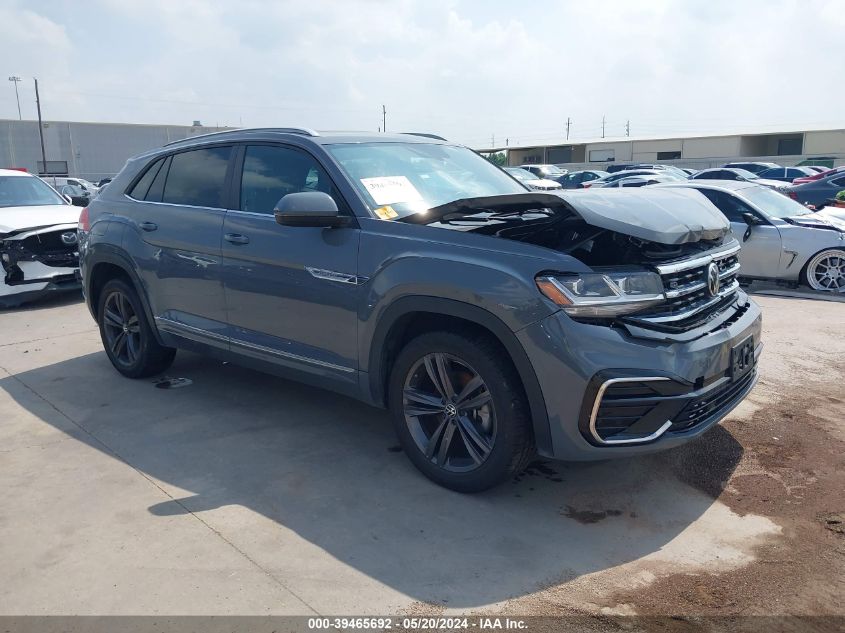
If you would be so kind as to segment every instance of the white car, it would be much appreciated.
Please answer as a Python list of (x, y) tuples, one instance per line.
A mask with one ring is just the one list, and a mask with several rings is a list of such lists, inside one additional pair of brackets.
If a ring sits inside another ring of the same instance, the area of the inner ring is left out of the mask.
[(559, 190), (563, 188), (561, 184), (556, 181), (540, 178), (531, 172), (525, 169), (516, 167), (504, 167), (505, 171), (524, 185), (530, 189), (537, 191), (544, 191)]
[(691, 180), (683, 184), (659, 185), (663, 187), (694, 188), (708, 198), (729, 220), (732, 233), (741, 245), (739, 276), (746, 279), (779, 280), (794, 284), (803, 283), (816, 290), (845, 294), (845, 221), (825, 212), (814, 212), (788, 197), (769, 188), (742, 181)]
[(770, 180), (761, 178), (754, 173), (740, 168), (713, 168), (699, 171), (688, 178), (691, 180), (726, 180), (742, 182), (748, 182), (778, 190), (783, 189), (788, 183), (776, 180)]
[(90, 198), (95, 197), (101, 188), (91, 182), (79, 177), (68, 177), (44, 176), (44, 180), (58, 191), (60, 191), (62, 187), (67, 185), (79, 187), (84, 191), (87, 192)]
[(54, 291), (79, 289), (77, 229), (79, 210), (38, 177), (20, 171), (0, 169), (0, 282), (0, 308), (14, 306)]

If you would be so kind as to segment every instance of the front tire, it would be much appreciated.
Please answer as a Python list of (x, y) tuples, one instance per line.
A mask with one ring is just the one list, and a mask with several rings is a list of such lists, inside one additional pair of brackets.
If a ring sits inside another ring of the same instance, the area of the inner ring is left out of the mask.
[(813, 256), (808, 262), (803, 271), (803, 281), (815, 290), (840, 293), (845, 293), (845, 249), (826, 249)]
[(104, 348), (113, 366), (122, 374), (130, 378), (144, 378), (163, 372), (172, 364), (176, 350), (159, 344), (146, 317), (139, 297), (134, 287), (121, 279), (113, 279), (105, 284), (100, 293), (98, 309), (98, 324)]
[(489, 337), (437, 331), (420, 335), (405, 346), (394, 363), (389, 383), (389, 406), (394, 427), (404, 451), (418, 469), (435, 483), (460, 492), (479, 492), (501, 483), (523, 470), (534, 456), (529, 413), (523, 389), (515, 370), (501, 348)]

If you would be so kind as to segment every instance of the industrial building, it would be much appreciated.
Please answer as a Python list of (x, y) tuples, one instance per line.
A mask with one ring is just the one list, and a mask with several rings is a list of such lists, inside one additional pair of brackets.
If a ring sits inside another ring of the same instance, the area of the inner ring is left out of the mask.
[[(571, 169), (603, 168), (613, 163), (639, 162), (672, 164), (682, 167), (702, 169), (738, 160), (760, 160), (792, 165), (815, 158), (824, 158), (836, 165), (845, 164), (845, 129), (815, 130), (646, 138), (599, 139), (541, 145), (475, 148), (483, 154), (505, 152), (508, 165), (555, 163)], [(0, 120), (0, 168), (18, 167), (39, 174), (79, 176), (94, 181), (116, 174), (129, 157), (176, 140), (228, 128), (202, 126), (198, 120), (190, 126), (52, 121), (44, 121), (42, 127), (47, 166), (42, 165), (40, 140), (37, 120)]]
[(47, 161), (46, 169), (42, 162), (41, 145), (37, 121), (25, 120), (0, 120), (0, 168), (23, 168), (33, 173), (58, 176), (65, 175), (77, 176), (93, 181), (115, 175), (123, 166), (129, 157), (180, 139), (228, 128), (202, 126), (198, 120), (190, 126), (50, 121), (43, 121), (42, 126), (45, 154)]
[(742, 160), (771, 161), (786, 166), (815, 158), (833, 159), (833, 165), (845, 164), (845, 129), (814, 130), (668, 137), (600, 139), (542, 145), (477, 148), (483, 154), (506, 152), (508, 165), (553, 163), (572, 169), (600, 169), (612, 163), (662, 163), (697, 169), (720, 166), (727, 162)]

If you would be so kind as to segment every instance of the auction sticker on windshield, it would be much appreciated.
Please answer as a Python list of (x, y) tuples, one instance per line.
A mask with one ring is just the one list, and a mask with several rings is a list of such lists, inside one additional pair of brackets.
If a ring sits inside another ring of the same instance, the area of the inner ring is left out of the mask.
[(406, 176), (391, 176), (389, 177), (374, 177), (361, 179), (361, 182), (373, 199), (376, 204), (381, 205), (386, 205), (398, 203), (405, 203), (420, 202), (423, 200), (422, 196)]

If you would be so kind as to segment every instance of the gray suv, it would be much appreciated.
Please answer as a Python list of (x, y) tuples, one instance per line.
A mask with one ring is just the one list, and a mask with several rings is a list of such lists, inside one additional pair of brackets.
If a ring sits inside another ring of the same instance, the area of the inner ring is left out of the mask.
[(79, 217), (81, 269), (88, 306), (99, 326), (106, 353), (118, 372), (135, 379), (164, 372), (179, 348), (199, 352), (332, 390), (389, 410), (402, 447), (412, 462), (433, 481), (459, 491), (480, 491), (512, 477), (536, 455), (563, 460), (592, 460), (635, 455), (677, 446), (704, 433), (739, 403), (755, 384), (761, 329), (760, 311), (737, 284), (739, 247), (721, 213), (699, 192), (676, 189), (606, 190), (554, 194), (532, 192), (469, 149), (429, 135), (345, 134), (287, 128), (228, 131), (180, 141), (132, 159)]

